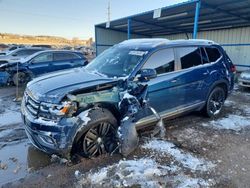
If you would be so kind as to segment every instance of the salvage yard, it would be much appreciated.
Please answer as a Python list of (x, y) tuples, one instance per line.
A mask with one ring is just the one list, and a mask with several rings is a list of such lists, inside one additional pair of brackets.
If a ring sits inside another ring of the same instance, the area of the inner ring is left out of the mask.
[(236, 88), (225, 104), (223, 112), (219, 118), (214, 120), (206, 118), (199, 113), (195, 113), (169, 121), (165, 122), (166, 130), (166, 134), (164, 138), (149, 138), (149, 134), (146, 132), (141, 133), (139, 148), (125, 159), (118, 154), (111, 156), (103, 156), (93, 159), (85, 159), (75, 156), (71, 162), (56, 156), (49, 156), (39, 151), (32, 146), (28, 140), (25, 133), (19, 112), (20, 108), (20, 104), (13, 101), (15, 94), (15, 88), (10, 87), (5, 89), (1, 88), (0, 99), (0, 186), (7, 187), (53, 187), (57, 186), (72, 187), (72, 186), (79, 187), (247, 187), (250, 182), (250, 147), (249, 143), (250, 137), (250, 94), (249, 90), (242, 91)]

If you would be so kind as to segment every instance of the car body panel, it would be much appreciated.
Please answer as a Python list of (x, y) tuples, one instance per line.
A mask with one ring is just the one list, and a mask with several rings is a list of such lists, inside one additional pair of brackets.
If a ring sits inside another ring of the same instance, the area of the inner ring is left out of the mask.
[[(100, 105), (111, 110), (115, 110), (117, 118), (123, 117), (120, 109), (122, 93), (126, 92), (130, 87), (135, 92), (139, 84), (147, 85), (148, 104), (151, 106), (160, 114), (161, 118), (171, 118), (191, 111), (200, 110), (203, 108), (212, 89), (220, 84), (225, 84), (227, 89), (228, 94), (232, 90), (234, 74), (230, 70), (231, 62), (224, 57), (215, 62), (185, 69), (180, 69), (180, 61), (176, 59), (175, 72), (161, 74), (156, 77), (146, 81), (142, 81), (137, 78), (137, 74), (151, 55), (155, 52), (162, 49), (179, 47), (184, 43), (191, 46), (195, 45), (200, 46), (214, 46), (222, 51), (220, 53), (225, 53), (222, 48), (210, 41), (197, 40), (183, 41), (171, 41), (160, 39), (135, 39), (137, 40), (126, 41), (115, 46), (133, 50), (135, 49), (146, 52), (143, 60), (135, 66), (132, 72), (126, 77), (108, 77), (96, 72), (90, 72), (82, 68), (78, 68), (46, 75), (36, 78), (27, 85), (26, 94), (23, 100), (22, 111), (24, 122), (27, 116), (29, 120), (28, 126), (33, 127), (33, 131), (42, 131), (49, 132), (56, 135), (57, 143), (52, 148), (48, 148), (47, 152), (53, 150), (58, 153), (62, 150), (71, 148), (74, 143), (65, 142), (65, 135), (68, 135), (69, 128), (71, 129), (70, 138), (74, 137), (81, 128), (77, 127), (77, 122), (81, 121), (78, 116), (67, 118), (63, 118), (55, 122), (53, 126), (48, 127), (49, 121), (42, 121), (30, 118), (30, 113), (26, 106), (25, 101), (29, 101), (29, 97), (35, 100), (35, 108), (43, 103), (56, 104), (58, 105), (68, 100), (77, 102), (79, 108), (86, 110), (96, 105)], [(156, 121), (157, 118), (143, 109), (135, 123), (138, 128)], [(61, 148), (57, 145), (62, 145), (62, 142), (68, 146)], [(40, 148), (39, 144), (47, 144), (43, 142), (39, 142), (36, 147)], [(42, 146), (42, 150), (46, 150), (46, 146)], [(75, 124), (69, 123), (74, 119)], [(30, 132), (29, 135), (39, 134)], [(69, 124), (65, 123), (68, 119)], [(54, 139), (53, 135), (50, 139)]]

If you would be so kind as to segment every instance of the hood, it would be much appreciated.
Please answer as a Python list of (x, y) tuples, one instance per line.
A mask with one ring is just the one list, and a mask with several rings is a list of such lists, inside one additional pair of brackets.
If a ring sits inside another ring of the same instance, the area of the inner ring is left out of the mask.
[(39, 101), (58, 104), (62, 99), (66, 95), (71, 92), (77, 90), (95, 86), (101, 84), (117, 81), (117, 79), (111, 78), (96, 74), (88, 72), (83, 68), (75, 68), (77, 69), (72, 69), (64, 71), (57, 72), (38, 77), (28, 83), (27, 87), (26, 92), (30, 95), (35, 99)]

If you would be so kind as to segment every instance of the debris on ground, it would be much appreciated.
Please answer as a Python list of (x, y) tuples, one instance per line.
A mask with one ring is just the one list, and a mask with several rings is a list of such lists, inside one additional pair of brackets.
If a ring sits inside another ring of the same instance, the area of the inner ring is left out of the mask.
[(51, 162), (53, 163), (66, 164), (70, 161), (64, 158), (59, 157), (58, 155), (52, 154), (51, 157)]
[(3, 163), (0, 161), (0, 169), (3, 170), (7, 170), (8, 166), (7, 164)]

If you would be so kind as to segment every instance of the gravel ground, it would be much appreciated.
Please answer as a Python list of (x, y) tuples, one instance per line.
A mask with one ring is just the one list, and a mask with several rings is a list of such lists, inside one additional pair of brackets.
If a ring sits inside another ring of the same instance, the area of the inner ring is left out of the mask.
[(166, 130), (166, 135), (162, 138), (149, 138), (147, 132), (141, 134), (140, 143), (136, 151), (126, 158), (122, 158), (118, 153), (111, 156), (106, 155), (93, 159), (84, 159), (76, 156), (74, 162), (70, 162), (59, 158), (55, 156), (49, 156), (35, 149), (29, 142), (25, 134), (19, 113), (20, 108), (19, 103), (13, 102), (15, 91), (12, 87), (6, 89), (0, 89), (0, 186), (7, 187), (249, 187), (250, 183), (250, 146), (249, 142), (250, 138), (250, 90), (241, 91), (237, 88), (228, 99), (225, 104), (223, 112), (218, 119), (209, 119), (198, 113), (191, 114), (165, 122)]

